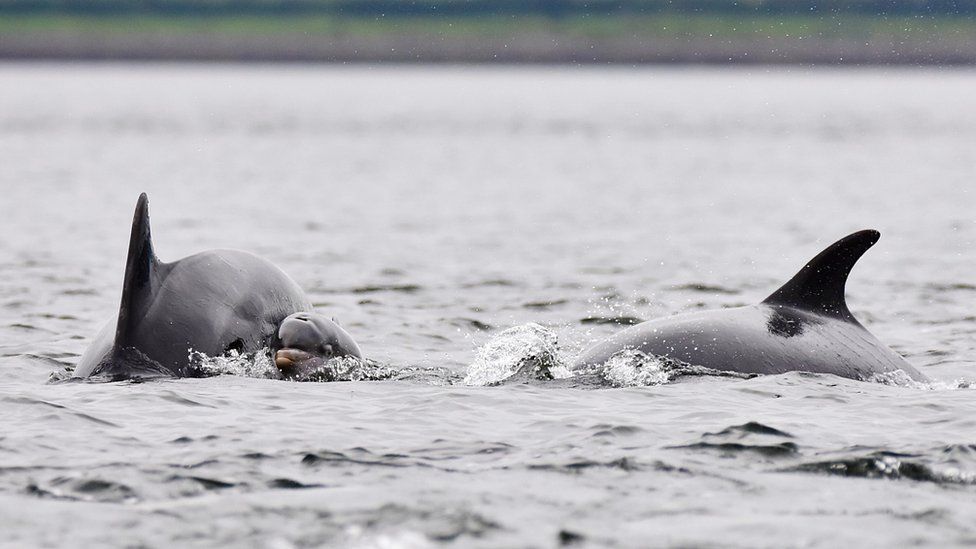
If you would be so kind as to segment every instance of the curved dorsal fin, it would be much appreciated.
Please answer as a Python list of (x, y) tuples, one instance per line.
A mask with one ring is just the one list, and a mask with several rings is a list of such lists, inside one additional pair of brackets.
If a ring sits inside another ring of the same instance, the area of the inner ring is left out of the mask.
[(162, 266), (155, 255), (151, 239), (147, 195), (142, 193), (137, 202), (132, 225), (123, 283), (122, 294), (115, 337), (116, 349), (124, 347), (127, 340), (143, 316), (155, 290), (163, 277)]
[(863, 230), (847, 236), (834, 243), (811, 260), (789, 281), (763, 301), (764, 304), (793, 307), (844, 320), (849, 322), (858, 323), (847, 307), (845, 296), (846, 281), (854, 265), (863, 254), (879, 240), (881, 234), (875, 230)]

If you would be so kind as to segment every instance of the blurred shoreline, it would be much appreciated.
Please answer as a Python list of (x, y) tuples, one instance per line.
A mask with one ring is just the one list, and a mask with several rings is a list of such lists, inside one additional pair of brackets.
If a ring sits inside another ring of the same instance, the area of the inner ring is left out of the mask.
[(811, 17), (685, 16), (607, 16), (558, 18), (505, 16), (448, 18), (296, 16), (275, 17), (247, 16), (220, 16), (198, 17), (130, 15), (110, 16), (41, 14), (7, 15), (0, 18), (0, 60), (230, 61), (239, 62), (315, 62), (629, 64), (776, 64), (819, 65), (976, 65), (976, 19), (965, 17), (861, 17), (855, 16)]

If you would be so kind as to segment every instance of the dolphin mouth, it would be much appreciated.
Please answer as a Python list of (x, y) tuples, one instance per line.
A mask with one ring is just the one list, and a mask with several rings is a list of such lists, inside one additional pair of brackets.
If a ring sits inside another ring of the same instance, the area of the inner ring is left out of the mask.
[(275, 364), (281, 371), (288, 371), (316, 357), (315, 355), (298, 349), (290, 348), (284, 348), (278, 350), (275, 354)]

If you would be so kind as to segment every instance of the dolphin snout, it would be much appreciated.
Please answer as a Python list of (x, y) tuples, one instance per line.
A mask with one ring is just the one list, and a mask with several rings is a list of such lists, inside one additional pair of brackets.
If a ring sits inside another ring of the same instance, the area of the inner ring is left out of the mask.
[(292, 368), (297, 365), (314, 357), (312, 354), (298, 349), (290, 348), (279, 349), (275, 354), (275, 363), (278, 368), (283, 370)]

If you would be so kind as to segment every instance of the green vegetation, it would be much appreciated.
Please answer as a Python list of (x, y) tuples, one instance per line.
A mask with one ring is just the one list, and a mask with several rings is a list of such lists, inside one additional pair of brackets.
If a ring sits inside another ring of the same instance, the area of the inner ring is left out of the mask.
[(551, 35), (592, 39), (659, 37), (665, 38), (702, 37), (732, 39), (739, 37), (805, 39), (893, 37), (916, 38), (935, 36), (969, 38), (976, 36), (976, 19), (959, 17), (925, 17), (921, 16), (875, 17), (851, 14), (840, 16), (798, 15), (784, 16), (733, 14), (703, 14), (691, 16), (685, 14), (665, 13), (646, 15), (610, 14), (553, 18), (536, 15), (441, 17), (353, 17), (329, 15), (284, 15), (275, 17), (255, 15), (183, 16), (147, 14), (101, 15), (38, 14), (8, 14), (0, 17), (0, 37), (13, 34), (62, 32), (76, 34), (163, 34), (296, 35), (350, 35), (367, 37), (393, 34), (432, 37), (501, 37), (530, 34)]
[(256, 15), (313, 14), (359, 16), (414, 16), (539, 15), (558, 17), (619, 13), (629, 14), (679, 13), (684, 14), (729, 13), (759, 15), (858, 14), (870, 16), (921, 15), (944, 15), (953, 16), (976, 15), (976, 0), (655, 0), (0, 0), (0, 13), (120, 14), (127, 13), (185, 15)]
[(893, 64), (910, 65), (943, 64), (976, 65), (976, 0), (815, 0), (629, 0), (49, 0), (0, 0), (0, 59), (68, 59), (364, 62), (705, 63)]

